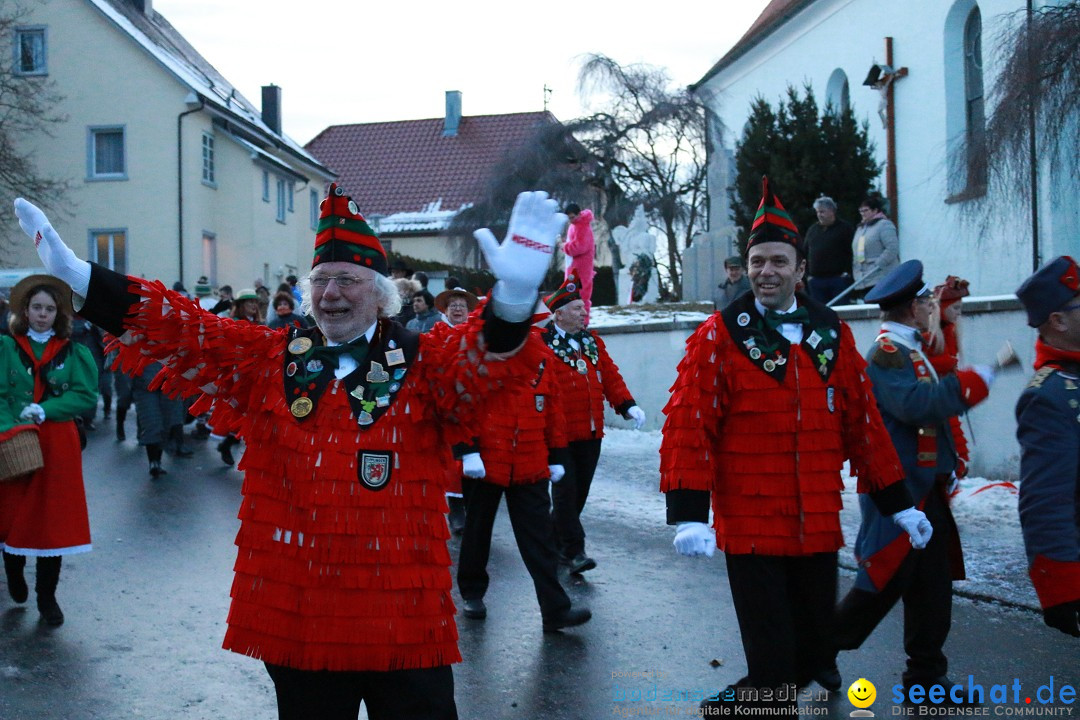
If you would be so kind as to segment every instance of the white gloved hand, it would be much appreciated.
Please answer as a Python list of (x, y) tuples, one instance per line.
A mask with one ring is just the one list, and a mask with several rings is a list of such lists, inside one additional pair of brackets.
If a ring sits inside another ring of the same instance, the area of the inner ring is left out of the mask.
[(984, 382), (989, 390), (995, 378), (995, 371), (990, 365), (974, 365), (970, 368), (977, 373)]
[(680, 555), (689, 556), (705, 555), (711, 558), (716, 550), (716, 537), (714, 532), (707, 524), (699, 522), (682, 522), (677, 524), (674, 542), (675, 549)]
[(75, 294), (85, 298), (88, 292), (90, 277), (90, 264), (78, 258), (70, 248), (63, 242), (41, 210), (23, 198), (17, 198), (14, 202), (15, 213), (23, 230), (34, 242), (40, 258), (47, 272), (61, 279), (70, 286)]
[(44, 421), (46, 416), (43, 408), (38, 403), (31, 403), (24, 408), (20, 414), (20, 419), (32, 419), (35, 423), (40, 424)]
[(510, 322), (520, 322), (530, 318), (537, 299), (537, 291), (545, 276), (558, 237), (568, 221), (566, 215), (558, 211), (558, 204), (542, 191), (520, 193), (512, 210), (505, 241), (500, 245), (489, 228), (478, 229), (473, 233), (497, 280), (492, 292), (493, 309), (498, 317)]
[(550, 481), (553, 483), (558, 483), (565, 475), (565, 470), (564, 466), (560, 464), (549, 465)]
[(892, 515), (893, 522), (908, 534), (912, 546), (916, 549), (924, 549), (930, 540), (933, 532), (932, 525), (923, 512), (912, 507), (901, 511)]
[(646, 420), (646, 414), (639, 406), (635, 405), (627, 409), (627, 414), (634, 424), (634, 429), (638, 430), (642, 428)]
[(472, 452), (462, 456), (463, 470), (463, 474), (467, 477), (478, 479), (486, 477), (486, 469), (479, 453)]

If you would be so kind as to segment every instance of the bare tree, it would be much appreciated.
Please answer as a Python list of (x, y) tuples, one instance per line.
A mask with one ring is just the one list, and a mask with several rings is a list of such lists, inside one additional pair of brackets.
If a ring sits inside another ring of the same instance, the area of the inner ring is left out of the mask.
[(692, 239), (706, 220), (706, 201), (705, 108), (686, 88), (674, 88), (664, 69), (641, 64), (623, 66), (607, 56), (594, 54), (585, 59), (579, 75), (579, 92), (583, 95), (595, 94), (602, 99), (604, 110), (568, 124), (574, 135), (588, 151), (597, 167), (596, 177), (606, 185), (619, 187), (631, 203), (643, 205), (648, 217), (663, 233), (666, 240), (666, 261), (659, 261), (662, 295), (674, 299), (681, 298), (681, 251), (692, 244)]
[[(0, 227), (7, 227), (15, 221), (11, 198), (23, 195), (55, 212), (58, 199), (69, 189), (67, 181), (42, 175), (36, 166), (33, 149), (34, 142), (52, 137), (51, 128), (68, 119), (54, 110), (62, 99), (47, 76), (17, 74), (14, 63), (20, 59), (12, 45), (16, 36), (15, 29), (23, 23), (27, 15), (27, 8), (6, 6), (0, 13), (0, 198)], [(13, 255), (15, 249), (3, 241), (0, 245), (0, 256), (7, 262)]]
[(1074, 177), (1080, 176), (1080, 153), (1077, 146), (1077, 133), (1080, 126), (1080, 1), (1071, 1), (1034, 9), (1030, 17), (1023, 10), (1010, 17), (998, 39), (1007, 60), (991, 94), (993, 110), (986, 126), (987, 172), (1005, 187), (1029, 187), (1032, 153), (1032, 132), (1034, 132), (1040, 157), (1069, 164), (1066, 169)]

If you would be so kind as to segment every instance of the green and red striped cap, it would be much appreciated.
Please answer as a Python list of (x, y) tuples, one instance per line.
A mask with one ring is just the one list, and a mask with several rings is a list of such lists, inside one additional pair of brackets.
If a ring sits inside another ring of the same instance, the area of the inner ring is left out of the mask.
[(552, 312), (575, 300), (581, 299), (580, 290), (581, 284), (575, 268), (564, 281), (562, 285), (550, 295), (544, 298), (543, 301)]
[(347, 262), (370, 268), (383, 275), (389, 273), (386, 253), (381, 242), (360, 213), (357, 206), (336, 183), (331, 183), (326, 197), (320, 203), (320, 219), (316, 235), (312, 267), (327, 262)]
[(762, 198), (755, 216), (747, 243), (747, 250), (756, 245), (767, 242), (782, 242), (793, 246), (801, 255), (805, 255), (802, 241), (798, 229), (780, 201), (779, 197), (775, 196), (770, 188), (767, 176), (762, 177)]

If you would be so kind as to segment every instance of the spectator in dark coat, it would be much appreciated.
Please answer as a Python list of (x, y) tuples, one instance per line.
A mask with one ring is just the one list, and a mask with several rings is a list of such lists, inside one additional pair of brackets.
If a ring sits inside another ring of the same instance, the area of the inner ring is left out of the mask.
[(299, 328), (305, 328), (309, 326), (305, 318), (295, 312), (296, 303), (290, 290), (276, 293), (273, 302), (274, 313), (270, 317), (267, 326), (273, 329), (293, 325)]
[(442, 319), (442, 315), (435, 307), (434, 297), (426, 290), (420, 290), (412, 295), (412, 305), (415, 315), (406, 325), (407, 329), (422, 333), (430, 330)]
[(832, 198), (822, 195), (813, 204), (819, 221), (809, 228), (805, 237), (808, 265), (808, 289), (811, 297), (823, 303), (827, 303), (852, 284), (852, 271), (854, 226), (836, 216), (837, 206)]
[(727, 279), (719, 284), (713, 295), (713, 300), (716, 310), (721, 310), (737, 297), (750, 290), (750, 282), (745, 273), (745, 267), (741, 256), (735, 255), (726, 259), (724, 263)]

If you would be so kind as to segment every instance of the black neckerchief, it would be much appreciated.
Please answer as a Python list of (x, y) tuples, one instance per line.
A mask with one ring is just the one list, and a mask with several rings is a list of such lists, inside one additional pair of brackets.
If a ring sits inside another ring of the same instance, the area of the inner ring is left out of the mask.
[[(777, 330), (770, 329), (756, 307), (753, 293), (746, 293), (733, 300), (721, 313), (721, 317), (730, 335), (741, 353), (762, 370), (779, 382), (784, 382), (791, 343)], [(801, 293), (796, 293), (798, 307), (805, 307), (810, 315), (810, 323), (803, 327), (802, 348), (813, 362), (823, 380), (827, 382), (837, 360), (841, 334), (839, 317), (833, 310)]]
[[(379, 319), (365, 359), (357, 368), (342, 380), (348, 395), (351, 408), (361, 430), (369, 429), (392, 404), (405, 381), (406, 374), (418, 355), (419, 347), (419, 335), (388, 319)], [(317, 327), (303, 329), (292, 327), (287, 335), (289, 341), (284, 357), (284, 386), (286, 402), (297, 419), (301, 421), (311, 416), (323, 392), (335, 376), (334, 369), (315, 359), (313, 349), (326, 341)]]

